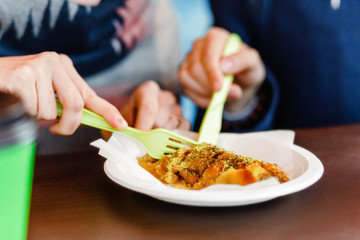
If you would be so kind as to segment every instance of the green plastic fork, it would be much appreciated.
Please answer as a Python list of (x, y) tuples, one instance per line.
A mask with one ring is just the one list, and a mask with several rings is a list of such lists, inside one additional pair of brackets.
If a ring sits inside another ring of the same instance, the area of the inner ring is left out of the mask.
[[(158, 159), (162, 158), (165, 154), (175, 152), (178, 148), (185, 147), (193, 146), (198, 144), (196, 141), (174, 133), (165, 129), (159, 128), (148, 131), (144, 131), (129, 127), (125, 129), (121, 130), (116, 129), (112, 127), (99, 115), (89, 110), (84, 108), (83, 110), (81, 123), (88, 126), (112, 132), (116, 132), (130, 136), (138, 140), (142, 143), (146, 150), (149, 155), (154, 158)], [(57, 107), (57, 115), (60, 116), (62, 115), (63, 108), (61, 104), (58, 99), (56, 99)]]
[[(205, 142), (213, 144), (217, 143), (218, 136), (220, 132), (222, 123), (222, 118), (224, 105), (232, 83), (234, 76), (232, 75), (224, 75), (222, 87), (220, 91), (213, 93), (210, 103), (206, 111), (200, 127), (198, 141), (200, 143)], [(223, 56), (227, 56), (235, 53), (240, 50), (241, 43), (241, 39), (239, 35), (232, 33), (229, 37), (227, 41), (223, 52)]]

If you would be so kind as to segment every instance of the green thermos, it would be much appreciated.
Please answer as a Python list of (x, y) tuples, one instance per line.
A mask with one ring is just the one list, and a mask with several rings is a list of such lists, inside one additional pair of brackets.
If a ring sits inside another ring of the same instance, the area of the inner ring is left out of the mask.
[(27, 233), (29, 214), (33, 174), (37, 132), (37, 122), (26, 114), (19, 99), (9, 94), (0, 93), (0, 239), (12, 240), (27, 239)]

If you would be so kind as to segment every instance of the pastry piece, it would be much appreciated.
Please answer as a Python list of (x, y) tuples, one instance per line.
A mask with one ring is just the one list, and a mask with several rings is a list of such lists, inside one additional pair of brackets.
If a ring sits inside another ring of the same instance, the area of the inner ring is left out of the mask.
[(280, 183), (288, 181), (289, 179), (286, 173), (279, 168), (276, 164), (272, 164), (241, 155), (237, 155), (230, 151), (227, 151), (222, 148), (209, 144), (204, 143), (196, 146), (190, 149), (182, 148), (175, 152), (167, 155), (159, 160), (154, 159), (147, 155), (139, 159), (139, 165), (148, 171), (163, 183), (172, 185), (177, 188), (198, 190), (214, 184), (238, 184), (243, 186), (252, 183), (272, 177), (276, 177)]

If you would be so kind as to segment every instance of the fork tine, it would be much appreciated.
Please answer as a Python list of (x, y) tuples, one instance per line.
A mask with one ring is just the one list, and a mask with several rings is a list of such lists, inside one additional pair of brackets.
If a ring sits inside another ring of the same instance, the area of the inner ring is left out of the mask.
[(177, 135), (177, 138), (171, 138), (175, 141), (181, 142), (181, 143), (194, 146), (198, 144), (198, 142), (194, 141), (196, 140), (190, 139), (182, 136), (178, 137)]
[(175, 152), (180, 148), (174, 148), (176, 147), (172, 148), (169, 148), (168, 145), (165, 151), (164, 149), (164, 155), (170, 154)]
[(179, 141), (178, 139), (170, 138), (169, 137), (170, 143), (169, 141), (169, 145), (167, 145), (168, 148), (175, 149), (175, 150), (179, 148), (188, 147), (190, 147), (195, 144), (191, 144)]
[(174, 153), (174, 152), (178, 150), (179, 149), (175, 147), (173, 148), (169, 148), (169, 145), (165, 146), (164, 146), (157, 149), (158, 153), (154, 155), (154, 152), (152, 152), (148, 151), (148, 153), (151, 157), (159, 159), (167, 155), (168, 154)]
[(164, 152), (164, 156), (175, 152), (177, 151), (174, 149), (168, 149)]

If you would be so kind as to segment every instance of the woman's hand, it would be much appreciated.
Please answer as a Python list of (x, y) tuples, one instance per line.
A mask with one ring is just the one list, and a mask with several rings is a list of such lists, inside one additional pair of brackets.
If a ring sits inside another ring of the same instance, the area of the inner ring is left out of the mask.
[(50, 131), (55, 134), (68, 135), (72, 134), (80, 125), (83, 106), (93, 111), (104, 117), (107, 122), (112, 126), (119, 129), (125, 128), (127, 124), (117, 109), (112, 105), (103, 99), (97, 96), (95, 92), (91, 89), (75, 69), (70, 58), (63, 54), (58, 54), (54, 52), (46, 52), (38, 54), (24, 56), (6, 57), (0, 57), (0, 71), (1, 75), (0, 82), (0, 91), (6, 92), (17, 96), (22, 100), (25, 110), (32, 116), (42, 120), (53, 120), (57, 118), (57, 111), (55, 99), (55, 93), (64, 107), (62, 117), (50, 127)]
[(129, 125), (142, 130), (149, 130), (153, 128), (179, 129), (190, 130), (190, 123), (183, 117), (181, 108), (177, 103), (175, 96), (170, 91), (161, 90), (157, 83), (153, 81), (147, 81), (138, 87), (134, 92), (128, 101), (121, 110), (121, 112), (126, 120), (128, 121)]
[(232, 108), (235, 112), (245, 107), (265, 78), (265, 67), (258, 52), (244, 43), (242, 43), (240, 51), (230, 56), (222, 57), (223, 49), (230, 33), (224, 29), (213, 27), (204, 37), (195, 41), (192, 50), (187, 56), (177, 75), (182, 86), (183, 93), (193, 100), (199, 107), (206, 108), (210, 101), (213, 92), (220, 90), (222, 86), (223, 74), (235, 74), (235, 79), (231, 87), (229, 94), (229, 99), (236, 99), (236, 105)]

